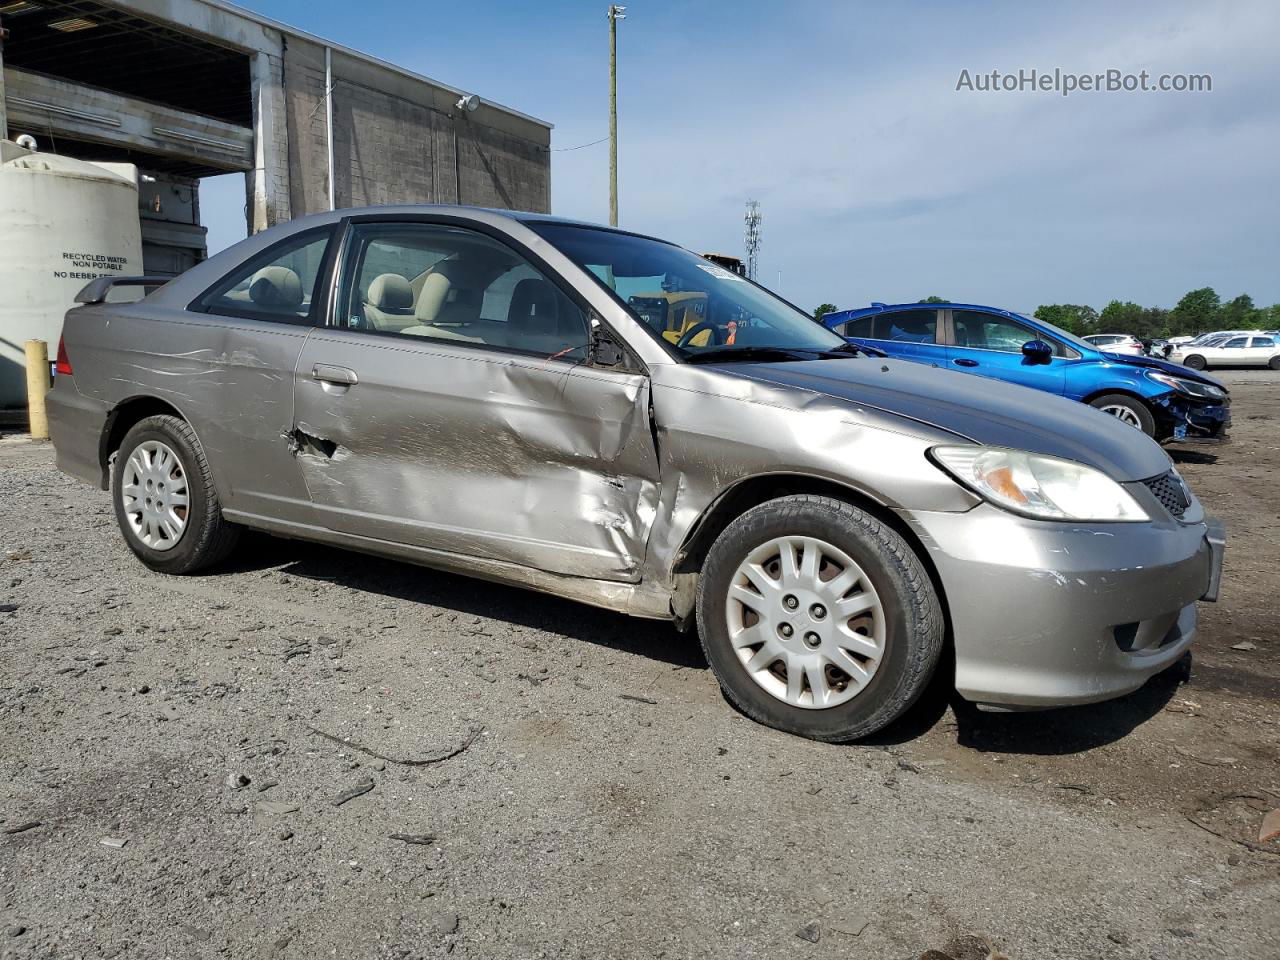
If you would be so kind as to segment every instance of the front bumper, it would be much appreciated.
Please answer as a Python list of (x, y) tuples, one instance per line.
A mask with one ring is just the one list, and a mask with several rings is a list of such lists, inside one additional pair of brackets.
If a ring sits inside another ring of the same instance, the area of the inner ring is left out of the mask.
[(1205, 443), (1224, 442), (1228, 439), (1231, 422), (1230, 399), (1226, 398), (1220, 400), (1192, 398), (1176, 392), (1171, 392), (1152, 399), (1149, 403), (1155, 422), (1156, 438), (1162, 442), (1192, 442)]
[(1196, 600), (1216, 598), (1223, 542), (1220, 523), (1153, 522), (1138, 524), (1064, 524), (1018, 518), (985, 503), (966, 513), (908, 512), (901, 514), (920, 537), (938, 571), (948, 604), (955, 645), (956, 688), (967, 700), (1009, 708), (1044, 708), (1096, 702), (1127, 694), (1176, 661), (1193, 642), (1197, 627)]

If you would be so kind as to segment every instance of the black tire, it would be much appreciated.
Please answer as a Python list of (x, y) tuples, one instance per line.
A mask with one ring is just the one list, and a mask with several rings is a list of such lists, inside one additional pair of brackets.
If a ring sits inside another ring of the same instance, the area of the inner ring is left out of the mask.
[[(943, 649), (945, 625), (940, 601), (930, 578), (914, 551), (896, 531), (849, 503), (828, 496), (797, 495), (778, 498), (751, 509), (732, 522), (713, 543), (698, 581), (697, 618), (702, 647), (727, 699), (744, 714), (760, 723), (794, 734), (825, 742), (850, 742), (875, 733), (905, 713), (928, 686)], [(727, 593), (737, 569), (752, 550), (782, 536), (813, 536), (843, 551), (861, 567), (881, 599), (885, 623), (884, 651), (877, 670), (863, 689), (843, 704), (819, 710), (793, 705), (769, 693), (750, 676), (731, 645), (725, 607)]]
[(1280, 355), (1271, 357), (1268, 363), (1268, 367), (1273, 370), (1280, 370)]
[(1154, 418), (1149, 409), (1143, 402), (1133, 397), (1123, 394), (1105, 394), (1090, 401), (1091, 406), (1108, 413), (1112, 412), (1106, 408), (1122, 408), (1138, 421), (1137, 425), (1148, 436), (1154, 437), (1156, 431)]
[(1202, 355), (1192, 354), (1184, 359), (1183, 364), (1189, 368), (1195, 370), (1202, 370), (1206, 369), (1207, 364), (1205, 359)]
[[(224, 519), (207, 460), (191, 426), (177, 416), (158, 415), (142, 419), (130, 429), (123, 439), (112, 469), (111, 495), (118, 524), (126, 542), (135, 555), (152, 570), (175, 575), (191, 574), (216, 564), (228, 556), (239, 538), (241, 528)], [(161, 550), (148, 546), (134, 532), (127, 517), (121, 491), (125, 465), (136, 448), (148, 440), (160, 441), (170, 447), (179, 459), (186, 479), (188, 500), (186, 523), (174, 546)]]

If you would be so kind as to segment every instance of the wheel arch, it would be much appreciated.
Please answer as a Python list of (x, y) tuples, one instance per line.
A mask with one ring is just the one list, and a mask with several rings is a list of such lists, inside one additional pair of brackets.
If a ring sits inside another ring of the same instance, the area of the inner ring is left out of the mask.
[(745, 512), (768, 501), (795, 494), (826, 496), (846, 502), (870, 514), (896, 532), (912, 550), (928, 574), (941, 604), (946, 630), (946, 645), (951, 645), (951, 620), (946, 590), (935, 564), (917, 533), (896, 513), (864, 491), (828, 478), (808, 474), (784, 472), (758, 475), (741, 479), (722, 492), (703, 512), (692, 526), (676, 556), (672, 568), (673, 582), (682, 575), (699, 574), (711, 546), (726, 527)]
[[(1088, 404), (1103, 396), (1118, 394), (1142, 403), (1148, 410), (1152, 410), (1152, 398), (1137, 392), (1131, 386), (1125, 385), (1102, 387), (1093, 390), (1083, 396), (1081, 402)], [(1174, 392), (1170, 389), (1166, 388), (1165, 392)]]
[(110, 466), (112, 455), (116, 453), (129, 430), (141, 420), (151, 416), (171, 415), (186, 422), (194, 432), (194, 426), (181, 410), (171, 403), (153, 395), (138, 395), (119, 402), (107, 415), (99, 441), (99, 464), (102, 471), (101, 489), (108, 489), (110, 482)]

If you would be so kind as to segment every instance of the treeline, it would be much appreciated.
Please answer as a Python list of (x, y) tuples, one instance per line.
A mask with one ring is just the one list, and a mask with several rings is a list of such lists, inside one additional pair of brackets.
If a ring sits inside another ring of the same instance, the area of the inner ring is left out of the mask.
[[(1113, 300), (1100, 312), (1091, 306), (1071, 304), (1048, 304), (1039, 306), (1034, 313), (1035, 318), (1051, 323), (1079, 336), (1103, 333), (1124, 333), (1151, 339), (1190, 335), (1219, 330), (1280, 329), (1280, 303), (1260, 308), (1247, 293), (1223, 303), (1212, 287), (1206, 287), (1188, 292), (1172, 309), (1145, 307), (1130, 301)], [(825, 303), (814, 309), (815, 320), (838, 309), (835, 304)], [(931, 296), (918, 301), (922, 303), (944, 303), (946, 298)]]
[(1247, 293), (1223, 303), (1211, 286), (1187, 292), (1173, 309), (1145, 307), (1130, 301), (1112, 300), (1100, 313), (1090, 306), (1069, 304), (1042, 305), (1035, 310), (1035, 317), (1063, 328), (1077, 335), (1101, 333), (1126, 333), (1142, 338), (1162, 338), (1191, 335), (1218, 330), (1277, 329), (1280, 325), (1280, 303), (1258, 308)]

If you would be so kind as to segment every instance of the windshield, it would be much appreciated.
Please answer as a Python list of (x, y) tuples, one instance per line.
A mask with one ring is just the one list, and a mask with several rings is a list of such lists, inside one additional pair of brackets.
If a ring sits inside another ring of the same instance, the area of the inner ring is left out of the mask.
[(742, 277), (681, 248), (665, 242), (596, 228), (534, 221), (526, 224), (568, 257), (596, 277), (658, 339), (684, 359), (695, 359), (701, 354), (732, 359), (733, 351), (742, 351), (742, 359), (767, 349), (825, 352), (849, 349), (842, 338), (822, 327), (810, 317)]
[[(1033, 321), (1024, 315), (1018, 314), (1022, 318), (1047, 330), (1063, 341), (1076, 347), (1091, 351), (1105, 350), (1108, 345), (1090, 342), (1050, 323), (1037, 319)], [(1094, 335), (1100, 337), (1105, 335)]]

